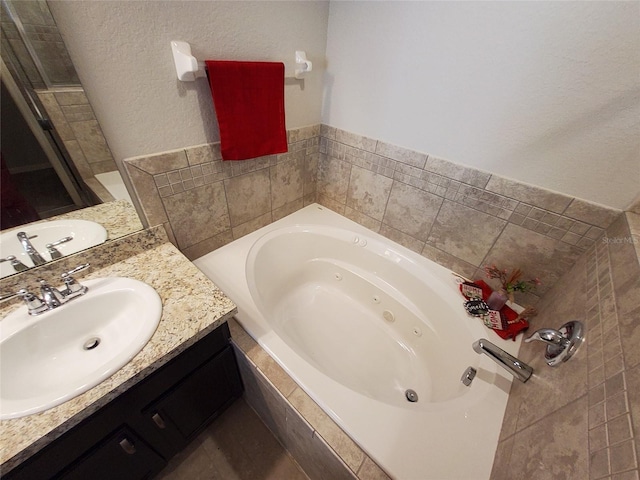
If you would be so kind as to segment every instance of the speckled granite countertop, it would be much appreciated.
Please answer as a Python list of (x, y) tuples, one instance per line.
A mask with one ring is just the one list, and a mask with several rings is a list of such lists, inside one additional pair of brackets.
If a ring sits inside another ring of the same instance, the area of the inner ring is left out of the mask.
[[(161, 321), (155, 333), (142, 351), (120, 370), (103, 382), (81, 395), (47, 411), (16, 419), (0, 421), (0, 464), (4, 474), (28, 458), (126, 390), (163, 365), (227, 320), (237, 311), (234, 303), (176, 249), (167, 239), (161, 226), (151, 231), (144, 231), (114, 242), (66, 258), (67, 264), (58, 262), (55, 268), (56, 276), (70, 265), (90, 261), (93, 267), (85, 275), (79, 274), (78, 280), (114, 276), (129, 277), (145, 282), (155, 288), (162, 300), (163, 308)], [(13, 281), (20, 280), (30, 288), (37, 275), (47, 278), (46, 270), (34, 269), (23, 274), (10, 277)], [(0, 307), (0, 319), (23, 304), (19, 301)]]

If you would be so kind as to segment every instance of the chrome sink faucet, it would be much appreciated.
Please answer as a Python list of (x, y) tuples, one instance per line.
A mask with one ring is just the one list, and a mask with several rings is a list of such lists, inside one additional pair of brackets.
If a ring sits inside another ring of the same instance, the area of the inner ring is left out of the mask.
[(26, 254), (27, 253), (34, 264), (34, 266), (42, 265), (46, 263), (45, 259), (43, 258), (31, 243), (29, 238), (25, 232), (18, 232), (17, 237), (21, 244)]
[(472, 344), (472, 347), (475, 352), (479, 354), (485, 354), (499, 365), (504, 368), (516, 378), (524, 383), (530, 378), (533, 373), (533, 368), (508, 353), (486, 339), (482, 338)]
[(17, 296), (21, 297), (28, 308), (29, 315), (38, 315), (45, 312), (59, 307), (71, 300), (84, 294), (88, 291), (87, 287), (82, 285), (76, 281), (72, 275), (89, 268), (90, 264), (87, 263), (79, 266), (68, 272), (63, 273), (61, 276), (65, 283), (65, 287), (62, 291), (51, 286), (44, 280), (39, 280), (40, 284), (41, 298), (40, 298), (24, 289), (22, 289), (16, 293), (0, 297), (0, 301), (8, 300)]

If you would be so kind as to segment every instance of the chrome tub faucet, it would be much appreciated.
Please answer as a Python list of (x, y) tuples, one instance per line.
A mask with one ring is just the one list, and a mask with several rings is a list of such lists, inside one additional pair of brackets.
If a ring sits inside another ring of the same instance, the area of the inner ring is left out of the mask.
[(482, 338), (472, 344), (473, 349), (476, 353), (480, 354), (484, 353), (514, 376), (514, 377), (523, 382), (525, 382), (530, 378), (533, 373), (533, 368), (508, 353), (486, 339)]
[[(549, 366), (556, 366), (568, 360), (574, 355), (584, 340), (584, 325), (578, 321), (570, 321), (561, 326), (558, 330), (547, 328), (539, 329), (523, 341), (527, 343), (534, 341), (540, 341), (547, 344), (545, 356), (546, 361)], [(516, 377), (519, 381), (526, 382), (533, 373), (533, 368), (500, 348), (483, 337), (472, 344), (473, 350), (479, 354), (485, 354)]]

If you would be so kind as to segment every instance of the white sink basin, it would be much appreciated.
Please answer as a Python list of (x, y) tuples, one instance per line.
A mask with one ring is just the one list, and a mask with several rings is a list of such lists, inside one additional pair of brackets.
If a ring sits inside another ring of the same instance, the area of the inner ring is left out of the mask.
[(0, 322), (0, 420), (15, 418), (43, 411), (60, 404), (88, 390), (110, 376), (130, 361), (147, 343), (155, 331), (161, 317), (162, 305), (159, 295), (151, 286), (133, 279), (112, 277), (82, 282), (90, 289), (87, 293), (57, 308), (36, 316), (29, 316), (25, 305), (13, 312)]
[[(103, 226), (95, 222), (83, 220), (55, 220), (26, 225), (0, 235), (0, 257), (5, 258), (9, 256), (14, 256), (27, 267), (31, 267), (35, 265), (23, 248), (17, 237), (17, 232), (25, 232), (28, 237), (33, 237), (30, 242), (42, 257), (47, 261), (53, 260), (45, 245), (58, 241), (65, 237), (72, 237), (72, 240), (55, 247), (62, 256), (68, 255), (102, 243), (107, 239), (107, 232)], [(8, 261), (0, 263), (0, 278), (17, 273)]]

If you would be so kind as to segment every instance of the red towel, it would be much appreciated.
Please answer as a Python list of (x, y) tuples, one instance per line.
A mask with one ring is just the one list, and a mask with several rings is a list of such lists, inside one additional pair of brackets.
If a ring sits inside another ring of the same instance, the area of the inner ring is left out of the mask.
[(287, 144), (285, 124), (284, 95), (284, 64), (268, 62), (206, 61), (207, 70), (220, 130), (222, 156), (224, 160), (240, 160), (287, 152)]

